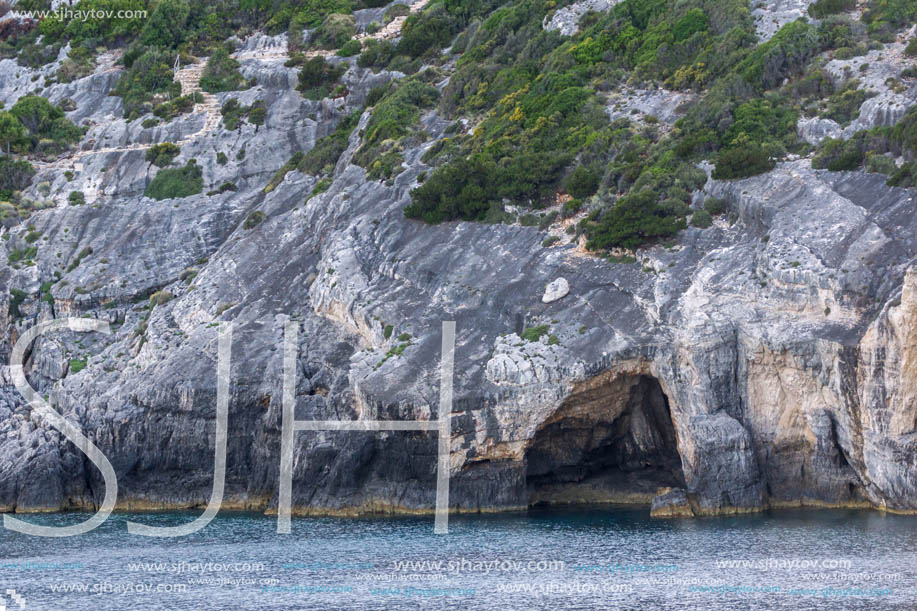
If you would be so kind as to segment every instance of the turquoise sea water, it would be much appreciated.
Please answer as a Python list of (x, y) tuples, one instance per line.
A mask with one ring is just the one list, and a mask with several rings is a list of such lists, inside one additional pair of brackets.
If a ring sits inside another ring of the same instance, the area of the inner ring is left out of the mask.
[[(290, 536), (276, 534), (276, 519), (259, 515), (221, 512), (208, 527), (191, 536), (169, 539), (128, 535), (126, 520), (161, 526), (191, 521), (197, 514), (115, 514), (99, 529), (80, 537), (45, 539), (0, 529), (0, 589), (8, 609), (140, 610), (145, 609), (484, 609), (674, 609), (917, 609), (917, 518), (862, 511), (794, 510), (747, 516), (685, 520), (651, 520), (646, 510), (537, 511), (493, 516), (452, 516), (449, 535), (433, 535), (433, 518), (295, 519)], [(38, 515), (22, 517), (39, 524), (60, 525), (83, 520), (85, 515)], [(21, 608), (6, 591), (14, 589), (25, 605)]]

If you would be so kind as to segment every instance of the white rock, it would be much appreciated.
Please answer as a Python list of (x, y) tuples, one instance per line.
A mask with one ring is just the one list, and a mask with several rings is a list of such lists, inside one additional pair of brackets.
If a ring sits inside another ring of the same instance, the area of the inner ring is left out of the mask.
[(545, 293), (542, 299), (543, 303), (551, 303), (560, 299), (569, 293), (569, 285), (566, 279), (561, 277), (546, 285)]

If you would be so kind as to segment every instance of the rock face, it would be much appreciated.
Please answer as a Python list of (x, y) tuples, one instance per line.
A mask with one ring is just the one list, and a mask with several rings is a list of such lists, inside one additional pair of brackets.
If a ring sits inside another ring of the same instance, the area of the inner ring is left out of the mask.
[[(849, 124), (842, 126), (832, 119), (816, 117), (801, 118), (797, 127), (798, 135), (811, 144), (817, 144), (826, 138), (848, 139), (858, 131), (875, 127), (893, 125), (899, 121), (910, 107), (917, 103), (917, 81), (911, 78), (899, 79), (902, 67), (908, 64), (904, 52), (906, 44), (903, 40), (886, 44), (863, 55), (845, 60), (833, 59), (825, 64), (825, 69), (838, 89), (849, 79), (857, 79), (859, 89), (869, 92), (870, 96), (862, 104), (857, 115)], [(913, 28), (906, 38), (915, 35)]]
[[(535, 227), (455, 223), (432, 226), (406, 220), (402, 211), (421, 172), (430, 172), (420, 158), (449, 124), (431, 112), (422, 118), (429, 142), (404, 150), (405, 168), (390, 184), (370, 180), (351, 160), (369, 115), (363, 115), (326, 191), (313, 196), (316, 178), (293, 172), (266, 194), (267, 179), (296, 151), (307, 150), (392, 75), (351, 68), (345, 76), (347, 97), (312, 103), (295, 92), (296, 70), (284, 67), (275, 41), (261, 37), (242, 46), (243, 73), (258, 80), (250, 91), (217, 94), (221, 103), (233, 96), (245, 105), (262, 98), (269, 109), (264, 125), (204, 131), (205, 111), (147, 129), (119, 118), (104, 72), (65, 86), (79, 117), (92, 123), (81, 158), (43, 167), (26, 195), (57, 203), (28, 221), (40, 235), (33, 264), (0, 262), (2, 359), (26, 327), (51, 317), (88, 316), (112, 322), (112, 335), (60, 333), (37, 340), (25, 364), (30, 383), (104, 452), (118, 474), (120, 508), (180, 508), (206, 505), (213, 482), (217, 325), (232, 320), (233, 338), (225, 507), (276, 511), (280, 460), (283, 330), (289, 320), (300, 325), (295, 393), (296, 420), (437, 419), (441, 321), (457, 321), (451, 452), (451, 507), (457, 511), (516, 509), (540, 502), (651, 503), (656, 516), (749, 512), (777, 506), (872, 506), (898, 511), (917, 511), (917, 217), (914, 191), (887, 187), (881, 175), (815, 172), (807, 159), (783, 163), (765, 175), (734, 182), (709, 181), (704, 192), (726, 200), (734, 223), (718, 217), (710, 229), (687, 228), (674, 244), (639, 250), (637, 263), (614, 263), (579, 252), (574, 245), (545, 248)], [(426, 432), (301, 432), (295, 434), (293, 510), (302, 514), (433, 511), (436, 484), (437, 435)], [(94, 507), (105, 489), (95, 468), (18, 397), (6, 366), (0, 375), (0, 509), (20, 511)], [(141, 195), (153, 172), (137, 144), (188, 139), (176, 161), (198, 160), (208, 190), (232, 180), (238, 190), (156, 202)], [(25, 226), (5, 230), (1, 255), (27, 247)], [(5, 80), (10, 62), (0, 62), (0, 100), (16, 99), (19, 79)], [(71, 190), (84, 190), (87, 206), (66, 205)], [(266, 220), (248, 229), (243, 221), (257, 209)], [(525, 329), (549, 327), (535, 342)]]
[(581, 0), (568, 6), (560, 8), (543, 23), (543, 28), (548, 31), (556, 31), (565, 36), (571, 36), (577, 32), (579, 28), (579, 19), (589, 11), (600, 12), (607, 11), (620, 1), (618, 0)]

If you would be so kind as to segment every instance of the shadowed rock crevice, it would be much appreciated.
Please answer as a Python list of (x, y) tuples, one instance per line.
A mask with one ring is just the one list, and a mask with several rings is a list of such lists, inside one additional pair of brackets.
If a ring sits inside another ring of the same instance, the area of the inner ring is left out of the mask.
[(656, 378), (644, 375), (618, 377), (607, 384), (571, 398), (538, 430), (526, 453), (526, 478), (529, 504), (548, 503), (587, 503), (592, 502), (649, 504), (660, 487), (685, 487), (685, 482), (668, 400)]

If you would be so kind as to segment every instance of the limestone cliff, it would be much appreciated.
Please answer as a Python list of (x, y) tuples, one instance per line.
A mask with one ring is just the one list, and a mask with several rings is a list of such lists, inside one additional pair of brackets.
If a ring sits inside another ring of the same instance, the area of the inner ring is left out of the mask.
[[(216, 102), (265, 100), (266, 122), (230, 131), (221, 128), (212, 103), (164, 125), (146, 128), (122, 118), (119, 98), (108, 97), (118, 67), (101, 64), (94, 75), (45, 91), (50, 100), (74, 99), (71, 118), (91, 125), (80, 154), (42, 167), (27, 195), (57, 204), (3, 233), (0, 279), (25, 297), (14, 310), (0, 303), (1, 358), (25, 328), (50, 317), (87, 316), (112, 322), (112, 336), (64, 334), (39, 339), (25, 366), (31, 383), (103, 450), (118, 473), (120, 508), (182, 508), (206, 505), (211, 489), (214, 439), (217, 322), (234, 321), (226, 507), (276, 511), (279, 474), (283, 327), (291, 319), (300, 325), (296, 419), (436, 419), (441, 320), (457, 321), (455, 393), (451, 417), (451, 507), (457, 511), (506, 510), (541, 502), (654, 502), (657, 515), (729, 513), (792, 505), (869, 506), (898, 511), (917, 511), (917, 219), (913, 190), (886, 187), (882, 175), (813, 171), (809, 159), (781, 162), (774, 171), (741, 181), (708, 181), (704, 192), (725, 199), (729, 211), (708, 229), (688, 228), (675, 241), (638, 250), (635, 264), (589, 256), (576, 243), (542, 247), (544, 234), (535, 227), (455, 223), (432, 226), (405, 219), (402, 211), (425, 166), (422, 155), (448, 126), (433, 110), (422, 116), (426, 142), (404, 151), (406, 169), (387, 185), (350, 162), (369, 115), (364, 113), (326, 191), (313, 195), (317, 179), (292, 170), (273, 191), (263, 187), (295, 151), (307, 150), (364, 100), (369, 89), (399, 75), (348, 67), (345, 97), (310, 102), (294, 90), (296, 69), (284, 67), (285, 41), (255, 35), (237, 50), (244, 75), (258, 83), (244, 92), (216, 94)], [(301, 514), (433, 511), (437, 436), (423, 432), (300, 432), (295, 439), (294, 510)], [(101, 500), (101, 478), (86, 458), (23, 404), (4, 367), (0, 403), (0, 509), (14, 511), (90, 508)], [(150, 143), (182, 142), (177, 164), (195, 158), (211, 188), (232, 180), (237, 190), (157, 202), (142, 195), (153, 171), (143, 156)], [(10, 104), (29, 87), (11, 59), (0, 61), (0, 99)], [(31, 230), (40, 234), (33, 266), (5, 262)], [(564, 277), (569, 292), (543, 300), (545, 286)], [(84, 191), (88, 205), (67, 206), (68, 192)], [(159, 290), (175, 296), (147, 309), (148, 297)], [(256, 209), (266, 217), (252, 228), (244, 220)], [(41, 297), (48, 281), (53, 300)]]

